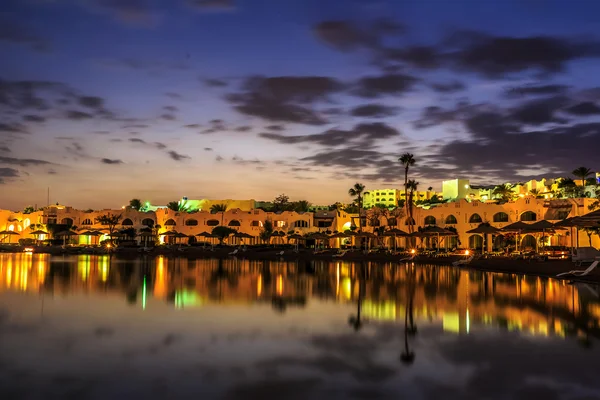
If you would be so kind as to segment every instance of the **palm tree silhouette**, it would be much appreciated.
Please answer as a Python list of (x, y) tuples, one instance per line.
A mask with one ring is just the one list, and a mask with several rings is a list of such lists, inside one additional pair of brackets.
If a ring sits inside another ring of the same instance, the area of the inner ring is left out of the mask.
[(507, 183), (508, 184), (500, 185), (496, 186), (493, 190), (492, 195), (500, 197), (503, 201), (508, 201), (512, 198), (513, 194), (512, 187), (511, 185)]
[(361, 314), (362, 302), (365, 290), (366, 278), (366, 270), (364, 264), (359, 267), (358, 277), (359, 283), (359, 292), (357, 302), (357, 311), (356, 315), (351, 315), (348, 320), (348, 324), (357, 332), (362, 328), (363, 324), (361, 318)]
[(362, 232), (361, 214), (362, 208), (362, 194), (364, 191), (365, 187), (363, 184), (359, 183), (355, 183), (353, 187), (349, 189), (348, 194), (351, 196), (356, 197), (358, 209), (359, 218), (358, 231)]
[(407, 305), (405, 310), (404, 339), (404, 348), (400, 356), (401, 362), (408, 365), (412, 364), (414, 362), (415, 356), (414, 352), (410, 350), (408, 338), (409, 336), (415, 336), (417, 332), (417, 328), (414, 322), (413, 313), (414, 307), (415, 285), (415, 271), (411, 268), (408, 276), (407, 295), (408, 293)]
[(223, 204), (213, 204), (210, 208), (210, 212), (215, 214), (220, 212), (221, 214), (221, 227), (223, 224), (224, 216), (224, 212), (227, 211), (227, 205), (222, 203)]
[(408, 205), (408, 178), (408, 172), (410, 167), (414, 165), (416, 161), (412, 153), (404, 153), (399, 157), (398, 161), (404, 166), (405, 170), (405, 178), (404, 182), (405, 192), (405, 204), (407, 216), (409, 214)]
[[(410, 190), (408, 194), (407, 202), (408, 204), (408, 209), (409, 211), (408, 216), (410, 221), (413, 221), (413, 205), (414, 191), (416, 191), (418, 187), (419, 184), (420, 183), (414, 180), (409, 180), (406, 185), (406, 188)], [(411, 232), (414, 231), (414, 224), (410, 224), (409, 229)]]
[(592, 173), (590, 169), (585, 167), (580, 167), (572, 171), (572, 174), (576, 177), (580, 178), (582, 181), (582, 187), (585, 188), (585, 181), (588, 176)]

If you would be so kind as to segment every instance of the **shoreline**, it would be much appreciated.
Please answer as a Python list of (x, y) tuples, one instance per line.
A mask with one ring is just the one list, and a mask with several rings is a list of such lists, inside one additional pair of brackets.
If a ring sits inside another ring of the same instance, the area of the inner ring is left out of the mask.
[[(301, 250), (297, 252), (289, 248), (261, 248), (257, 249), (249, 248), (245, 251), (240, 250), (232, 255), (236, 248), (224, 247), (207, 248), (197, 247), (167, 248), (157, 247), (148, 252), (144, 252), (137, 248), (118, 248), (111, 251), (73, 247), (63, 248), (59, 246), (47, 247), (34, 247), (33, 254), (68, 255), (111, 255), (126, 259), (148, 256), (152, 257), (161, 256), (189, 258), (187, 259), (232, 258), (251, 260), (284, 261), (372, 262), (383, 263), (389, 262), (401, 264), (409, 262), (415, 265), (430, 266), (452, 266), (452, 262), (465, 258), (465, 255), (452, 255), (445, 257), (434, 257), (418, 256), (412, 261), (400, 261), (406, 255), (395, 255), (384, 253), (377, 253), (365, 254), (359, 251), (348, 252), (341, 257), (334, 257), (337, 251), (333, 250), (315, 254), (313, 250)], [(561, 280), (600, 284), (600, 268), (594, 270), (587, 275), (582, 277), (568, 276), (556, 277), (557, 274), (573, 270), (584, 270), (588, 266), (578, 267), (570, 260), (551, 260), (545, 261), (499, 258), (475, 259), (471, 263), (454, 267), (457, 268), (488, 272), (539, 276)], [(16, 254), (23, 253), (23, 247), (16, 247), (12, 249), (1, 248), (0, 252)]]

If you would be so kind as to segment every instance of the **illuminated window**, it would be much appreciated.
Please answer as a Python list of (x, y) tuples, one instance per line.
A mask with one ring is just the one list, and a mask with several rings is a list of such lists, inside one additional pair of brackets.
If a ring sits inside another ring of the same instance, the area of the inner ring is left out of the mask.
[(150, 219), (151, 218), (147, 218), (142, 220), (142, 225), (150, 227), (153, 227), (154, 225), (154, 220)]
[(176, 226), (176, 222), (172, 219), (170, 219), (166, 221), (164, 225), (167, 226)]
[(185, 221), (185, 225), (188, 226), (196, 226), (198, 225), (198, 221), (195, 219), (189, 219)]
[(445, 220), (445, 224), (451, 225), (453, 224), (457, 224), (457, 220), (455, 216), (453, 215), (448, 215)]
[(520, 215), (520, 221), (524, 221), (529, 222), (538, 220), (537, 219), (537, 214), (531, 211), (527, 211)]
[(228, 226), (232, 226), (239, 227), (241, 225), (239, 221), (235, 220), (231, 220), (228, 224)]
[(293, 226), (297, 228), (308, 228), (309, 226), (308, 222), (304, 220), (298, 220), (294, 222)]
[(91, 225), (94, 223), (90, 220), (92, 219), (87, 218), (83, 220), (82, 225)]
[(219, 225), (219, 221), (218, 220), (210, 219), (212, 220), (208, 220), (206, 223), (207, 226), (217, 226)]
[(426, 218), (425, 216), (424, 224), (427, 225), (436, 225), (436, 218), (433, 216), (427, 216)]
[(497, 222), (499, 223), (504, 222), (508, 222), (509, 220), (509, 215), (503, 212), (499, 212), (493, 215), (493, 222)]
[(476, 213), (474, 215), (473, 213), (469, 219), (469, 223), (481, 223), (482, 221), (482, 219), (480, 215)]

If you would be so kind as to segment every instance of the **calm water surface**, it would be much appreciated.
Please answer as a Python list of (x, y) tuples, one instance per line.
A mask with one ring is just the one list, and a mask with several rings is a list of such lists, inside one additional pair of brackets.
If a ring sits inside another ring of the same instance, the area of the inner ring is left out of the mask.
[(347, 398), (476, 399), (600, 399), (600, 288), (541, 278), (460, 270), (455, 268), (372, 263), (324, 262), (303, 263), (233, 260), (191, 260), (165, 257), (129, 260), (97, 256), (52, 257), (47, 255), (0, 254), (0, 399), (91, 399), (122, 398), (171, 399), (181, 397), (237, 399), (343, 399)]

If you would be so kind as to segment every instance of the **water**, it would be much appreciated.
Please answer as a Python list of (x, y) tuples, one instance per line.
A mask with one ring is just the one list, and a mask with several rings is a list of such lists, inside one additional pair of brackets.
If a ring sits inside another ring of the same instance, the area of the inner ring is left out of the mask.
[(534, 277), (469, 271), (437, 266), (412, 267), (389, 264), (335, 262), (297, 263), (232, 260), (192, 260), (173, 258), (122, 260), (101, 256), (51, 257), (47, 255), (0, 254), (0, 397), (4, 399), (90, 399), (123, 398), (170, 399), (182, 397), (237, 399), (329, 399), (362, 398), (461, 399), (600, 398), (600, 349), (600, 309), (599, 288)]

